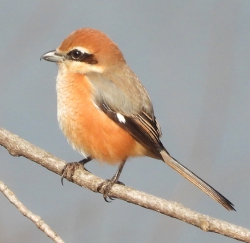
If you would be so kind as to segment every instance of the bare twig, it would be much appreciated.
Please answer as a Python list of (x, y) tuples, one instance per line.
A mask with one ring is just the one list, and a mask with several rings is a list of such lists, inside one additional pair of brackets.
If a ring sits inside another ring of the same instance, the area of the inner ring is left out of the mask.
[[(250, 230), (230, 223), (201, 214), (184, 207), (176, 202), (172, 202), (141, 192), (129, 187), (120, 185), (113, 185), (110, 195), (111, 197), (115, 197), (126, 201), (161, 213), (178, 219), (200, 228), (205, 231), (213, 232), (245, 242), (250, 242)], [(2, 128), (0, 128), (0, 145), (4, 146), (12, 156), (23, 156), (35, 162), (60, 175), (65, 165), (65, 162), (53, 156), (47, 152), (37, 147)], [(81, 169), (77, 169), (72, 178), (66, 178), (69, 180), (80, 186), (84, 187), (96, 192), (98, 187), (103, 180), (90, 173), (87, 171)]]
[(40, 216), (34, 214), (23, 205), (9, 188), (1, 181), (0, 182), (0, 190), (11, 203), (26, 217), (30, 219), (33, 223), (34, 222), (37, 227), (42, 231), (50, 238), (55, 242), (58, 243), (64, 243), (64, 242), (48, 225), (42, 220)]

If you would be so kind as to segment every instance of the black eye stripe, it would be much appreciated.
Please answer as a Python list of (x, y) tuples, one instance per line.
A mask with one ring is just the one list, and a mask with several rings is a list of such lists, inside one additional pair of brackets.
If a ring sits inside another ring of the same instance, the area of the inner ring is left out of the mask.
[(75, 49), (71, 51), (66, 54), (66, 58), (67, 60), (71, 60), (75, 61), (84, 62), (90, 64), (97, 64), (98, 62), (94, 55), (92, 54), (87, 53), (83, 53), (80, 51), (76, 49)]

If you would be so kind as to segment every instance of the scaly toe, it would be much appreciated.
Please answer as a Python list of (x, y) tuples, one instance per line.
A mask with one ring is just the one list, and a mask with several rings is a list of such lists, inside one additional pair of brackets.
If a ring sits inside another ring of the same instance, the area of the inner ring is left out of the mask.
[[(103, 197), (106, 202), (111, 202), (110, 200), (115, 200), (114, 199), (114, 198), (109, 196), (109, 194), (111, 190), (114, 183), (112, 180), (106, 180), (100, 184), (97, 188), (97, 191), (100, 192), (102, 188), (103, 190)], [(111, 199), (109, 200), (107, 199)]]
[(117, 184), (122, 185), (124, 186), (125, 184), (119, 181), (113, 181), (112, 179), (110, 180), (106, 180), (100, 184), (97, 188), (97, 190), (99, 193), (102, 188), (103, 190), (103, 197), (106, 202), (112, 202), (110, 201), (115, 200), (115, 197), (113, 197), (109, 196), (109, 194), (113, 186), (113, 185), (117, 183)]
[(71, 163), (67, 163), (64, 168), (62, 172), (61, 180), (62, 186), (63, 184), (63, 179), (66, 178), (71, 181), (73, 181), (73, 177), (75, 170), (76, 170), (80, 167), (83, 167), (84, 170), (84, 168), (82, 164), (78, 162), (73, 162)]

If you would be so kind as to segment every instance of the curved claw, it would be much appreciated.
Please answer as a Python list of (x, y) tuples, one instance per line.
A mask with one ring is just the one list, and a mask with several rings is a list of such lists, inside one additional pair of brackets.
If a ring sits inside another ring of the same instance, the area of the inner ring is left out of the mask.
[(61, 183), (64, 187), (63, 181), (64, 177), (62, 173), (61, 179)]
[(84, 170), (84, 168), (82, 164), (78, 162), (74, 162), (70, 163), (67, 163), (64, 168), (62, 172), (61, 181), (62, 185), (64, 185), (63, 183), (63, 179), (66, 178), (67, 178), (71, 181), (73, 180), (73, 176), (75, 171), (76, 170), (81, 166), (82, 166)]
[(73, 175), (76, 169), (77, 169), (81, 166), (84, 169), (89, 172), (85, 167), (85, 164), (91, 161), (92, 159), (92, 157), (90, 156), (87, 157), (78, 162), (74, 162), (68, 163), (64, 166), (64, 168), (62, 172), (61, 181), (62, 186), (63, 184), (63, 179), (66, 178), (70, 178), (71, 182), (73, 178)]
[(118, 181), (116, 183), (120, 185), (124, 186), (126, 185), (122, 182)]
[[(116, 199), (113, 198), (108, 196), (106, 197), (103, 196), (104, 200), (108, 203), (109, 203), (113, 202), (111, 201)], [(111, 200), (106, 199), (109, 198)]]
[[(102, 188), (103, 190), (103, 197), (105, 201), (109, 203), (113, 201), (111, 200), (115, 200), (115, 198), (110, 196), (109, 195), (109, 194), (111, 190), (113, 185), (116, 183), (121, 185), (125, 185), (125, 184), (119, 181), (117, 181), (110, 179), (112, 180), (106, 180), (100, 184), (97, 188), (97, 190), (99, 193)], [(110, 199), (111, 201), (107, 200)]]

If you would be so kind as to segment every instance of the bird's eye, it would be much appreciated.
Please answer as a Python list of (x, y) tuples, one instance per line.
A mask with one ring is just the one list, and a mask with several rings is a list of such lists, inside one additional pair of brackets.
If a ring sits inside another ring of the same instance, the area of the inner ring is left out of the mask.
[(73, 50), (69, 53), (71, 58), (74, 60), (78, 60), (81, 59), (82, 55), (83, 57), (83, 53), (80, 51), (76, 49), (74, 50)]
[(81, 52), (81, 51), (77, 49), (74, 49), (72, 50), (65, 55), (65, 59), (73, 61), (82, 62), (84, 62), (90, 64), (97, 64), (98, 62), (94, 56), (93, 54), (90, 54), (86, 52)]

